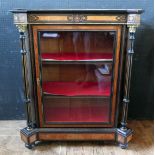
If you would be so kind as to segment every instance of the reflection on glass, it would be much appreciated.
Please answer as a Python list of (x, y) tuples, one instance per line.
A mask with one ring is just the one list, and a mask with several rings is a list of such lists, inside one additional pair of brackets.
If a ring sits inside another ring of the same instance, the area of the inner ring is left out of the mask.
[(80, 98), (76, 98), (66, 97), (58, 98), (54, 97), (50, 98), (46, 97), (45, 99), (44, 97), (44, 110), (45, 114), (46, 122), (87, 122), (108, 122), (109, 120), (109, 102), (110, 102), (108, 98), (103, 99), (97, 98), (86, 98), (88, 97)]
[(107, 59), (108, 60), (112, 60), (113, 56), (113, 46), (114, 36), (107, 32), (56, 32), (43, 32), (39, 35), (41, 35), (41, 47), (40, 45), (42, 59), (47, 60), (60, 60), (64, 61), (71, 60), (77, 60), (81, 61), (88, 60), (86, 61), (93, 60), (103, 60)]
[(40, 33), (40, 54), (42, 62), (42, 83), (43, 95), (44, 115), (46, 123), (59, 122), (73, 122), (77, 123), (82, 122), (89, 123), (98, 122), (100, 123), (109, 122), (110, 115), (110, 107), (111, 85), (112, 68), (113, 54), (113, 48), (115, 33), (107, 32), (92, 32), (94, 31), (86, 32), (53, 32), (45, 31)]
[(103, 65), (99, 64), (100, 65), (92, 64), (76, 64), (72, 65), (68, 64), (59, 65), (61, 64), (56, 64), (48, 65), (50, 64), (43, 65), (42, 70), (43, 75), (42, 76), (44, 93), (49, 94), (56, 95), (77, 96), (83, 96), (87, 95), (96, 96), (105, 96), (109, 97), (110, 95), (111, 81), (110, 66), (111, 68), (110, 63), (109, 65), (108, 72), (105, 68), (106, 64), (103, 63)]

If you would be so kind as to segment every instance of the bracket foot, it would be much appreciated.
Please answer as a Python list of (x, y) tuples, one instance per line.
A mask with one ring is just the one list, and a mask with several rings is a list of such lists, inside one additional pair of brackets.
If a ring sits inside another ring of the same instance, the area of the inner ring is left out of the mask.
[(29, 149), (31, 149), (35, 146), (35, 142), (38, 140), (37, 137), (37, 129), (32, 129), (30, 130), (29, 128), (25, 128), (20, 131), (21, 137), (21, 138), (25, 143), (25, 147)]
[(32, 144), (25, 144), (25, 147), (29, 149), (31, 149), (35, 146)]
[(119, 143), (119, 146), (123, 149), (127, 149), (128, 147), (128, 143), (125, 144)]
[(119, 144), (119, 145), (122, 149), (126, 149), (128, 146), (128, 142), (132, 139), (133, 131), (133, 130), (125, 128), (127, 129), (123, 130), (122, 128), (119, 128), (117, 131), (117, 141)]

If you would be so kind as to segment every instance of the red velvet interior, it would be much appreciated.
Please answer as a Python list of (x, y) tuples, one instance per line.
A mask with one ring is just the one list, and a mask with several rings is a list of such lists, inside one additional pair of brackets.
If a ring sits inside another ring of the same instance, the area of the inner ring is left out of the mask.
[(62, 53), (42, 53), (41, 55), (42, 59), (57, 60), (89, 60), (104, 59), (112, 59), (113, 56), (112, 53), (77, 53), (71, 52), (69, 53), (65, 52), (67, 53), (63, 52), (65, 53), (60, 54)]
[(87, 95), (104, 96), (110, 96), (110, 82), (106, 82), (106, 86), (104, 88), (104, 83), (92, 82), (43, 82), (43, 87), (42, 85), (43, 91), (44, 92), (50, 94), (57, 95), (74, 96)]
[(45, 105), (45, 110), (44, 108), (45, 114), (45, 118), (46, 122), (109, 122), (109, 106), (108, 102), (106, 105), (100, 106), (90, 107), (92, 106), (71, 107), (73, 106), (67, 107), (49, 107)]
[[(109, 122), (109, 102), (104, 103), (104, 99), (102, 104), (93, 104), (93, 107), (91, 103), (89, 104), (91, 105), (84, 104), (80, 105), (73, 103), (68, 106), (60, 106), (59, 103), (61, 102), (51, 102), (51, 105), (44, 103), (44, 108), (45, 118), (46, 122)], [(87, 96), (110, 96), (110, 82), (103, 83), (93, 82), (43, 82), (42, 89), (43, 87), (43, 92), (54, 95), (73, 96)], [(44, 53), (41, 55), (42, 59), (61, 60), (86, 60), (105, 59), (112, 59), (112, 53), (64, 53), (60, 54), (56, 53)], [(55, 106), (54, 104), (59, 105), (59, 106)]]

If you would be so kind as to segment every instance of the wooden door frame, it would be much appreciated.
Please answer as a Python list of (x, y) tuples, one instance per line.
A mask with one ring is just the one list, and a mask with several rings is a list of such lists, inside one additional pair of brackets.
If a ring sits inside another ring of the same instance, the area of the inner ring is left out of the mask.
[[(117, 98), (118, 78), (119, 73), (118, 72), (119, 68), (120, 54), (121, 32), (122, 26), (120, 25), (32, 25), (33, 38), (34, 46), (35, 71), (36, 71), (35, 75), (36, 75), (37, 91), (36, 96), (37, 94), (38, 103), (39, 121), (40, 125), (38, 126), (43, 127), (114, 127), (116, 118), (116, 112)], [(38, 31), (42, 31), (40, 30), (51, 31), (70, 31), (68, 30), (75, 31), (116, 31), (116, 35), (115, 54), (114, 66), (113, 79), (113, 89), (111, 103), (112, 107), (111, 108), (111, 124), (100, 124), (102, 123), (94, 124), (87, 124), (89, 123), (83, 124), (78, 123), (76, 124), (46, 124), (44, 120), (43, 109), (41, 87), (40, 78), (41, 73), (40, 72), (39, 52), (38, 45)]]

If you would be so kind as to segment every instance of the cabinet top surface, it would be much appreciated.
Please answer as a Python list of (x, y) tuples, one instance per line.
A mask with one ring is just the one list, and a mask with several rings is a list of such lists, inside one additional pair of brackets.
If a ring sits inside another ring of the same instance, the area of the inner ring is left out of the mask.
[(75, 12), (81, 13), (79, 12), (84, 13), (111, 13), (116, 14), (114, 13), (118, 14), (116, 13), (127, 14), (140, 14), (144, 12), (144, 10), (140, 9), (45, 9), (47, 10), (42, 9), (30, 10), (32, 9), (26, 10), (28, 9), (13, 9), (15, 10), (10, 10), (11, 12), (16, 13), (77, 13)]

